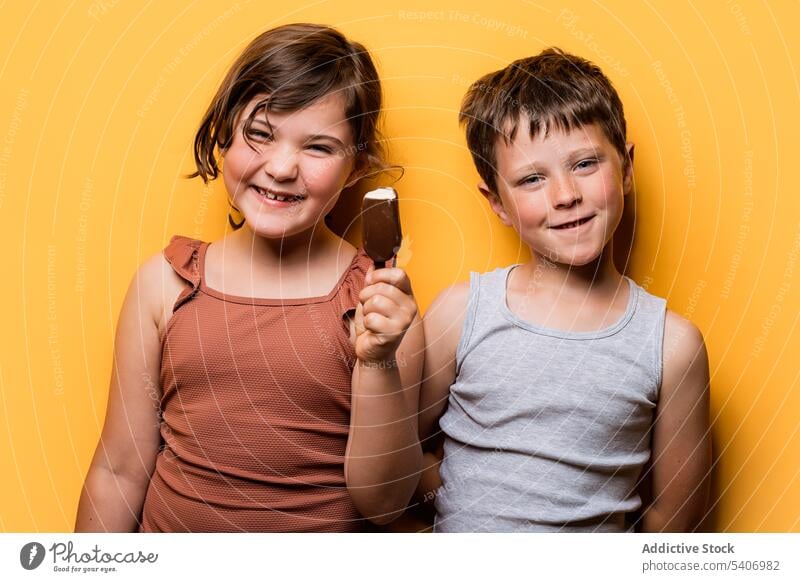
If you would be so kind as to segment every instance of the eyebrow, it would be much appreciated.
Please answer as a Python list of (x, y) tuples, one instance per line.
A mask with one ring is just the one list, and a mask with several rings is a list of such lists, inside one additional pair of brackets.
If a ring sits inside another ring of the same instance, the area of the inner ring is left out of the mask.
[[(336, 143), (342, 147), (345, 145), (340, 139), (334, 136), (326, 134), (313, 134), (308, 137), (306, 141), (310, 142), (318, 140), (328, 140), (332, 141)], [(266, 127), (270, 127), (268, 123), (261, 119), (256, 118), (253, 120), (253, 124), (259, 124)]]
[[(568, 153), (563, 159), (571, 163), (575, 160), (588, 156), (599, 158), (603, 156), (603, 153), (600, 148), (588, 147), (583, 147)], [(537, 165), (541, 165), (536, 160), (517, 168), (514, 172), (515, 173), (534, 171), (538, 171)]]
[(334, 136), (326, 134), (315, 134), (310, 136), (309, 136), (307, 141), (325, 140), (329, 140), (334, 142), (338, 144), (344, 148), (344, 144), (341, 140)]
[(597, 147), (587, 147), (583, 148), (580, 148), (569, 153), (565, 159), (569, 159), (569, 160), (585, 156), (593, 156), (598, 157), (602, 155), (601, 148)]

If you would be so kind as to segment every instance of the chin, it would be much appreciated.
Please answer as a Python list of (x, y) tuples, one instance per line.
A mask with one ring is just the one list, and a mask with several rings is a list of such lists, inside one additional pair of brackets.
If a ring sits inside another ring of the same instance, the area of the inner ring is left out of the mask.
[(244, 220), (247, 226), (254, 234), (262, 238), (277, 240), (290, 237), (302, 232), (302, 229), (298, 229), (295, 225), (289, 225), (273, 220), (266, 220), (262, 217), (259, 219), (252, 219), (245, 214)]
[(583, 267), (594, 262), (598, 259), (600, 255), (596, 255), (588, 258), (574, 258), (564, 261), (564, 264), (567, 264), (572, 267)]
[(587, 250), (573, 251), (572, 253), (564, 252), (560, 252), (556, 253), (556, 261), (561, 264), (573, 267), (583, 267), (597, 261), (602, 255), (602, 249), (596, 250)]

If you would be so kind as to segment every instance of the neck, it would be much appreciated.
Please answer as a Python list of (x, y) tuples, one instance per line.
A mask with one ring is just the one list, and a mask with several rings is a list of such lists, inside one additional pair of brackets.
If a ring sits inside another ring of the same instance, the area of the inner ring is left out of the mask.
[(273, 239), (260, 236), (245, 223), (241, 228), (225, 238), (228, 244), (239, 248), (245, 256), (249, 256), (253, 263), (268, 267), (273, 266), (279, 266), (286, 267), (295, 263), (309, 264), (313, 257), (325, 255), (341, 245), (341, 239), (324, 225), (296, 235)]
[(537, 253), (532, 253), (532, 260), (521, 267), (522, 271), (521, 275), (528, 281), (528, 285), (540, 290), (552, 290), (559, 293), (568, 292), (584, 293), (591, 291), (595, 293), (604, 292), (615, 293), (624, 280), (614, 264), (611, 247), (609, 244), (597, 259), (585, 265), (575, 266), (559, 263)]

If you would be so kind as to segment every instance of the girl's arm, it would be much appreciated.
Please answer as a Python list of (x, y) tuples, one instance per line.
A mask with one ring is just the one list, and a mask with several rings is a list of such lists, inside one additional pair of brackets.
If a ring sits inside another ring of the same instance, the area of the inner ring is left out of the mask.
[[(359, 510), (376, 523), (387, 523), (401, 514), (419, 482), (424, 491), (417, 489), (418, 501), (430, 500), (429, 490), (437, 488), (440, 483), (438, 469), (442, 451), (438, 445), (438, 420), (446, 407), (449, 388), (455, 378), (455, 353), (460, 337), (469, 291), (468, 282), (444, 290), (429, 308), (423, 325), (416, 316), (396, 354), (397, 367), (375, 364), (364, 363), (370, 358), (362, 358), (354, 373), (354, 399), (346, 471), (351, 494)], [(403, 329), (401, 304), (405, 304), (406, 322), (410, 312), (417, 313), (406, 275), (399, 269), (383, 269), (372, 272), (371, 285), (362, 291), (363, 313), (379, 310), (377, 304), (384, 303), (383, 317), (397, 319), (396, 329)], [(377, 399), (360, 390), (356, 400), (356, 386), (365, 381), (369, 374), (371, 390), (378, 389), (383, 396)], [(391, 372), (399, 368), (404, 398), (401, 403), (392, 388), (397, 380)], [(390, 435), (396, 444), (393, 449), (383, 439)], [(421, 461), (420, 439), (428, 451)], [(394, 291), (378, 285), (381, 280), (395, 287)], [(373, 503), (385, 501), (385, 506), (374, 510)], [(392, 330), (387, 319), (379, 319), (379, 323), (387, 324), (384, 329)], [(359, 477), (366, 487), (358, 488), (354, 486)], [(382, 299), (370, 300), (373, 296), (382, 295), (381, 290), (387, 294)], [(367, 451), (372, 458), (361, 458)], [(419, 388), (421, 375), (423, 379), (421, 394)], [(383, 300), (393, 298), (392, 304)]]
[(443, 455), (443, 436), (438, 428), (438, 422), (447, 405), (450, 387), (455, 379), (455, 357), (463, 325), (469, 293), (469, 283), (461, 283), (442, 291), (427, 310), (423, 322), (425, 350), (422, 380), (419, 398), (418, 434), (423, 450), (419, 481), (414, 496), (415, 507), (400, 524), (404, 529), (395, 531), (416, 531), (429, 529), (434, 519), (433, 501), (441, 483), (439, 468)]
[(106, 417), (100, 440), (89, 469), (80, 499), (75, 526), (75, 532), (101, 531), (118, 532), (137, 532), (143, 503), (160, 444), (159, 423), (159, 405), (161, 393), (159, 382), (160, 360), (160, 344), (158, 324), (162, 302), (159, 293), (170, 285), (165, 285), (165, 267), (170, 268), (159, 254), (140, 268), (129, 287), (119, 316)]
[(366, 517), (377, 524), (386, 524), (400, 515), (406, 507), (419, 479), (421, 451), (417, 434), (418, 398), (424, 348), (424, 336), (408, 278), (402, 269), (387, 268), (369, 272), (366, 280), (367, 286), (362, 290), (355, 320), (357, 365), (353, 371), (351, 421), (345, 463), (345, 475), (348, 488), (356, 508)]
[(652, 501), (642, 515), (643, 532), (682, 532), (695, 530), (705, 516), (708, 501), (711, 460), (711, 438), (709, 424), (709, 377), (707, 351), (701, 334), (694, 324), (669, 311), (666, 319), (663, 354), (663, 379), (653, 428), (651, 460)]

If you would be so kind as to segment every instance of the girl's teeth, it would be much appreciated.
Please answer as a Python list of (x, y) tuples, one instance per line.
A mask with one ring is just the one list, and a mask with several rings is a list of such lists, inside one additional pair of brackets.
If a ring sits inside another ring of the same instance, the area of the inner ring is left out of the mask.
[(273, 194), (269, 192), (264, 191), (258, 188), (255, 189), (262, 195), (271, 200), (284, 201), (289, 201), (297, 199), (294, 196), (290, 197), (286, 197)]

